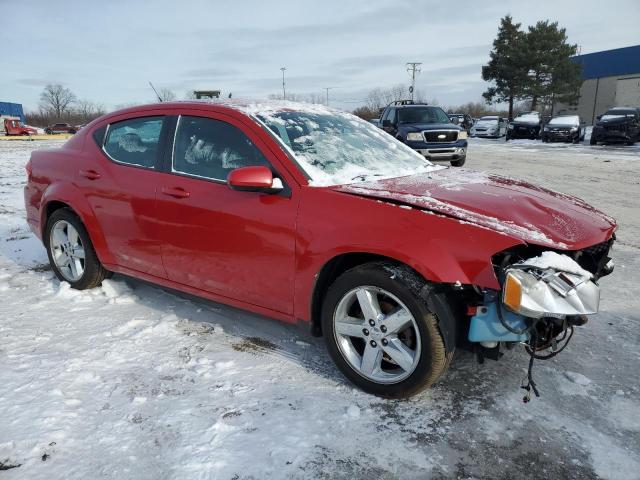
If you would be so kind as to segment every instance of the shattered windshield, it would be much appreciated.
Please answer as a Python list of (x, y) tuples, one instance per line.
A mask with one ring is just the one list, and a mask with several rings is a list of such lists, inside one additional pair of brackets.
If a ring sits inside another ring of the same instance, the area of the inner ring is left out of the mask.
[(337, 185), (381, 178), (399, 177), (442, 168), (433, 165), (422, 156), (373, 125), (349, 114), (330, 111), (278, 111), (267, 114), (263, 112), (255, 114), (287, 146), (300, 166), (310, 178), (310, 184), (316, 186)]

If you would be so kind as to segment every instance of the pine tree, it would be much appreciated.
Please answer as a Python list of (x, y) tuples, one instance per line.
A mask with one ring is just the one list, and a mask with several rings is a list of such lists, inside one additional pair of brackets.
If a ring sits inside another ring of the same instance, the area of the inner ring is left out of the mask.
[(529, 79), (525, 54), (525, 33), (520, 29), (521, 23), (514, 24), (511, 15), (506, 15), (501, 21), (497, 36), (493, 43), (493, 48), (490, 54), (490, 60), (488, 64), (482, 67), (482, 79), (494, 83), (482, 94), (488, 103), (503, 102), (509, 102), (509, 118), (513, 118), (513, 109), (514, 101), (523, 97)]
[(533, 111), (540, 102), (553, 104), (556, 100), (565, 103), (575, 103), (578, 99), (581, 82), (581, 70), (580, 65), (572, 61), (571, 57), (577, 54), (577, 45), (568, 43), (565, 28), (558, 28), (558, 22), (540, 21), (534, 26), (529, 27), (525, 37), (526, 58), (529, 62), (528, 71), (528, 83), (525, 89), (527, 97), (531, 98)]

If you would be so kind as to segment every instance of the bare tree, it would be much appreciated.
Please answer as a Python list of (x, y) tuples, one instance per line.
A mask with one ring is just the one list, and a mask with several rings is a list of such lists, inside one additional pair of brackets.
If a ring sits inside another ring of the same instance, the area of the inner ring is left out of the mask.
[(402, 100), (408, 98), (408, 90), (406, 86), (402, 84), (398, 84), (388, 88), (376, 88), (370, 91), (366, 100), (367, 107), (371, 110), (379, 110), (394, 101)]
[(106, 113), (104, 106), (95, 103), (85, 99), (76, 101), (75, 113), (83, 123), (88, 122)]
[(48, 84), (40, 95), (40, 109), (54, 115), (58, 119), (68, 112), (76, 100), (75, 94), (69, 89), (59, 84)]
[(163, 88), (158, 91), (159, 100), (163, 102), (167, 102), (175, 100), (177, 98), (174, 92), (171, 90), (167, 88)]

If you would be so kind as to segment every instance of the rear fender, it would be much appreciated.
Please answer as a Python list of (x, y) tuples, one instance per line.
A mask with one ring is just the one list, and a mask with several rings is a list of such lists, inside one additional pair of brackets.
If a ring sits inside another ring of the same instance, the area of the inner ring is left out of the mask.
[(97, 255), (101, 263), (106, 264), (112, 264), (116, 263), (113, 254), (109, 251), (105, 237), (101, 229), (89, 204), (82, 193), (73, 183), (66, 181), (62, 181), (51, 185), (44, 191), (40, 205), (40, 221), (42, 236), (44, 240), (44, 232), (47, 220), (47, 207), (53, 202), (60, 202), (65, 204), (76, 213), (87, 230), (92, 242)]

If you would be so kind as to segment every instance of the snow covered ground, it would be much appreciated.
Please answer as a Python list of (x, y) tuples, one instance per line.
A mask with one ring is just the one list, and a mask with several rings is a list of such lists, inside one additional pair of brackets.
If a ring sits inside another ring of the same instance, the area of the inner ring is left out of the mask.
[(640, 147), (624, 148), (552, 145), (523, 141), (470, 140), (468, 167), (520, 177), (581, 197), (619, 219), (619, 240), (614, 252), (617, 270), (603, 281), (602, 312), (577, 332), (567, 350), (551, 361), (537, 363), (534, 373), (543, 397), (524, 405), (520, 388), (528, 357), (520, 349), (508, 352), (502, 361), (477, 365), (472, 355), (460, 351), (446, 377), (435, 387), (408, 401), (385, 401), (355, 390), (333, 367), (320, 340), (312, 339), (292, 326), (118, 276), (93, 291), (77, 292), (58, 282), (48, 268), (45, 251), (25, 225), (22, 193), (24, 166), (32, 149), (56, 146), (61, 142), (0, 142), (0, 479), (119, 478), (151, 479), (374, 478), (588, 478), (638, 479), (640, 470), (640, 259)]

